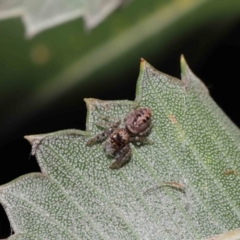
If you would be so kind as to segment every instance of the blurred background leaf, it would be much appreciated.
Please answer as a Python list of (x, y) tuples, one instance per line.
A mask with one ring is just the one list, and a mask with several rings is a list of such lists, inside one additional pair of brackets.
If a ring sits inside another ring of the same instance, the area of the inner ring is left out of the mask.
[[(236, 0), (225, 1), (201, 0), (152, 0), (147, 2), (143, 0), (132, 1), (124, 7), (118, 9), (99, 25), (90, 31), (85, 31), (86, 24), (81, 17), (40, 33), (30, 40), (26, 40), (24, 27), (20, 17), (11, 18), (0, 22), (0, 133), (1, 185), (25, 173), (40, 170), (33, 159), (27, 160), (30, 153), (30, 146), (22, 139), (22, 135), (50, 132), (68, 128), (77, 128), (84, 129), (86, 112), (85, 105), (82, 99), (86, 97), (93, 97), (103, 99), (134, 99), (140, 57), (143, 57), (158, 69), (174, 76), (179, 76), (178, 64), (180, 53), (184, 54), (194, 72), (204, 80), (207, 86), (211, 87), (210, 92), (218, 103), (236, 123), (240, 120), (239, 113), (235, 110), (238, 95), (237, 82), (239, 64), (232, 56), (239, 57), (240, 2)], [(7, 229), (8, 235), (10, 230), (8, 225), (0, 221), (0, 238), (2, 229)], [(1, 15), (4, 8), (0, 5)], [(0, 4), (6, 2), (2, 0)]]
[(44, 30), (68, 21), (82, 16), (85, 22), (86, 29), (91, 29), (96, 26), (108, 15), (114, 10), (125, 2), (124, 0), (94, 0), (90, 1), (84, 0), (72, 0), (66, 1), (62, 0), (58, 1), (52, 0), (35, 1), (27, 0), (2, 0), (0, 3), (0, 19), (4, 19), (9, 18), (16, 16), (21, 16), (21, 17), (26, 29), (26, 37), (32, 37), (40, 32)]

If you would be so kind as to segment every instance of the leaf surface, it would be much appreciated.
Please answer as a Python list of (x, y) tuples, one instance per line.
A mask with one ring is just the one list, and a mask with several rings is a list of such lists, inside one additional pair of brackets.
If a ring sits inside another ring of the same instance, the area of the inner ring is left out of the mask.
[[(22, 234), (30, 239), (192, 239), (202, 239), (238, 228), (240, 224), (240, 197), (238, 172), (240, 167), (239, 159), (240, 155), (239, 141), (240, 137), (239, 131), (233, 123), (228, 119), (211, 98), (206, 87), (190, 70), (182, 58), (182, 81), (167, 75), (158, 71), (142, 59), (135, 101), (104, 101), (93, 99), (86, 99), (88, 109), (87, 124), (87, 131), (73, 130), (66, 130), (50, 134), (27, 136), (32, 145), (32, 153), (35, 154), (42, 172), (25, 175), (0, 188), (0, 200), (5, 208), (15, 233), (10, 239), (22, 239)], [(113, 159), (107, 157), (104, 153), (100, 143), (90, 147), (85, 146), (90, 135), (94, 135), (102, 131), (95, 125), (104, 117), (123, 120), (124, 116), (136, 105), (144, 107), (150, 107), (153, 113), (153, 128), (148, 138), (154, 143), (138, 147), (131, 144), (133, 156), (130, 162), (119, 170), (110, 170), (109, 166)], [(157, 187), (165, 182), (180, 184), (185, 189), (179, 189), (173, 186)]]

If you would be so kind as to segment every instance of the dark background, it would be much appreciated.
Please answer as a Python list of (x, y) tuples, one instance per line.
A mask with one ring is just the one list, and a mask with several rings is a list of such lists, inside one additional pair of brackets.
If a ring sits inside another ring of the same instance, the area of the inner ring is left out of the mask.
[[(236, 125), (240, 126), (239, 99), (240, 101), (239, 86), (240, 78), (239, 74), (240, 66), (240, 18), (223, 37), (216, 39), (210, 27), (206, 26), (179, 39), (177, 39), (173, 45), (166, 48), (164, 60), (160, 60), (159, 54), (146, 56), (138, 56), (144, 58), (157, 69), (168, 74), (180, 78), (180, 66), (179, 61), (181, 53), (184, 55), (190, 67), (193, 71), (206, 85), (209, 89), (211, 95), (217, 103), (232, 120)], [(89, 96), (87, 92), (79, 97), (72, 104), (70, 108), (56, 103), (42, 111), (24, 123), (15, 131), (8, 134), (0, 146), (0, 158), (1, 162), (0, 177), (0, 185), (8, 182), (22, 175), (27, 173), (40, 171), (37, 163), (35, 157), (30, 156), (31, 145), (22, 137), (26, 135), (51, 132), (64, 129), (72, 128), (85, 129), (86, 109), (83, 98), (91, 97), (106, 100), (114, 100), (125, 99), (134, 100), (135, 96), (135, 86), (139, 71), (139, 62), (133, 62), (132, 67), (128, 72), (124, 72), (121, 76), (115, 76), (117, 82), (116, 86), (106, 90), (99, 90), (95, 89), (94, 95)], [(0, 204), (0, 238), (8, 237), (10, 233), (10, 226), (6, 214)], [(129, 79), (122, 83), (121, 78)]]

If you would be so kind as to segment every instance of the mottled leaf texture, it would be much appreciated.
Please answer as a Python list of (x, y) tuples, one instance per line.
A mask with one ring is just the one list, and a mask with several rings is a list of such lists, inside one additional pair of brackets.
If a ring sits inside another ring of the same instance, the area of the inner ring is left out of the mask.
[(100, 23), (103, 19), (124, 2), (123, 0), (90, 0), (92, 1), (84, 0), (43, 0), (39, 1), (25, 0), (0, 0), (0, 19), (10, 18), (16, 16), (21, 16), (25, 25), (26, 29), (26, 36), (31, 37), (46, 29), (65, 22), (79, 17), (83, 17), (87, 29), (91, 29)]
[[(7, 184), (0, 187), (0, 200), (6, 211), (15, 234), (9, 239), (59, 239), (67, 240), (80, 239), (152, 239), (205, 239), (239, 228), (240, 224), (240, 183), (238, 173), (240, 166), (240, 134), (236, 126), (228, 119), (211, 98), (206, 87), (190, 70), (182, 57), (181, 63), (182, 69), (182, 81), (157, 71), (145, 61), (141, 60), (140, 74), (137, 85), (136, 101), (104, 101), (93, 99), (86, 100), (88, 110), (87, 121), (87, 131), (74, 130), (66, 130), (44, 135), (34, 135), (26, 137), (32, 145), (32, 153), (35, 155), (43, 173), (34, 173), (23, 176)], [(114, 120), (118, 119), (122, 120), (127, 113), (136, 106), (149, 107), (152, 111), (154, 125), (148, 138), (154, 143), (141, 146), (131, 145), (133, 155), (131, 161), (121, 169), (111, 170), (109, 166), (113, 159), (107, 157), (104, 153), (100, 143), (90, 147), (86, 146), (87, 139), (101, 131), (95, 124), (102, 121), (103, 117)], [(236, 240), (237, 231), (233, 231)]]

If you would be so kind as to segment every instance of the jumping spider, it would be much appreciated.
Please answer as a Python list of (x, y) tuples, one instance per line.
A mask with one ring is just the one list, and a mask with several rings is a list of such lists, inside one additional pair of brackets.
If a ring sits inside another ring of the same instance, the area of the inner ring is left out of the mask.
[[(119, 128), (120, 121), (113, 123), (108, 124), (108, 127), (101, 133), (88, 140), (87, 145), (90, 146), (98, 142), (103, 142), (102, 146), (106, 154), (114, 158), (115, 160), (109, 167), (112, 169), (118, 169), (122, 167), (126, 163), (130, 161), (132, 155), (131, 150), (129, 143), (131, 142), (142, 143), (146, 143), (149, 141), (145, 138), (150, 133), (152, 127), (151, 118), (151, 110), (148, 108), (138, 108), (129, 112), (124, 119), (124, 128)], [(97, 125), (103, 127), (102, 123)]]

